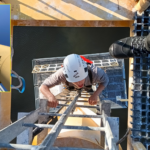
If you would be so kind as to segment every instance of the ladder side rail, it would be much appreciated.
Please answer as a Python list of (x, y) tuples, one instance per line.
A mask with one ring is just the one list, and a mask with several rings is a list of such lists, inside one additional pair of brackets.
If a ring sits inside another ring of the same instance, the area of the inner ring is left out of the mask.
[(43, 150), (47, 150), (50, 149), (53, 145), (54, 142), (61, 130), (64, 124), (68, 117), (68, 116), (76, 103), (77, 100), (81, 93), (81, 91), (77, 91), (77, 94), (74, 99), (63, 114), (51, 130), (50, 132), (44, 140), (41, 145), (41, 146), (45, 146), (47, 147)]
[(0, 131), (0, 142), (3, 143), (8, 143), (18, 136), (21, 133), (28, 128), (21, 125), (24, 123), (35, 123), (37, 121), (38, 117), (38, 113), (40, 112), (40, 108), (38, 108), (38, 109), (32, 112), (28, 115), (15, 122), (7, 127), (1, 130)]
[[(105, 127), (99, 127), (85, 126), (77, 126), (65, 125), (61, 128), (64, 129), (79, 130), (86, 130), (101, 131), (105, 131)], [(54, 127), (54, 125), (47, 124), (49, 125), (45, 124), (23, 124), (23, 126), (29, 127), (33, 127), (46, 128), (50, 128), (50, 129)]]
[(27, 145), (23, 144), (12, 144), (4, 143), (0, 143), (0, 147), (2, 148), (13, 149), (19, 150), (17, 149), (21, 150), (19, 149), (26, 150), (31, 150), (42, 147), (40, 146)]

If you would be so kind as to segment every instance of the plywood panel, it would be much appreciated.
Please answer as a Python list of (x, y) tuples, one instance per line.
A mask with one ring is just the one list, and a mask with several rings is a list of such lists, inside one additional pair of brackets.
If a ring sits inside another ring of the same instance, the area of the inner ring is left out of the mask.
[(129, 0), (77, 0), (47, 0), (12, 0), (4, 0), (5, 3), (7, 3), (11, 4), (12, 8), (12, 16), (11, 16), (13, 20), (132, 20), (133, 18), (132, 8), (135, 6), (136, 2), (133, 0), (127, 1)]
[(7, 126), (11, 123), (10, 117), (11, 109), (11, 93), (9, 92), (5, 93), (7, 92), (3, 93), (0, 93), (0, 130)]

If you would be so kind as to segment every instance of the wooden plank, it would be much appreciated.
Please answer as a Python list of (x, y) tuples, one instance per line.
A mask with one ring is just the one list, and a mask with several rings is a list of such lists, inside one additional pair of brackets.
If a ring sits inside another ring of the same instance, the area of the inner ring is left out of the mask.
[(0, 93), (0, 130), (4, 128), (9, 125), (10, 125), (11, 121), (10, 119), (11, 111), (11, 93), (10, 92), (6, 92), (4, 93)]
[(147, 9), (150, 5), (150, 1), (148, 0), (139, 0), (139, 1), (135, 6), (133, 9), (134, 12), (138, 11), (138, 14), (140, 14), (140, 16), (142, 12)]
[[(133, 71), (131, 71), (133, 68), (133, 64), (132, 66), (133, 60), (133, 58), (130, 58), (129, 61), (129, 77), (128, 92), (128, 119), (127, 126), (128, 128), (132, 128), (132, 124), (129, 122), (132, 122), (132, 118), (131, 117), (132, 113), (131, 108), (132, 110), (132, 103), (131, 105), (132, 99), (131, 97), (133, 92), (131, 90), (133, 89), (133, 85), (132, 84), (133, 80), (132, 75), (133, 77)], [(127, 150), (131, 150), (132, 148), (132, 143), (131, 145), (132, 141), (132, 140), (130, 136), (131, 136), (131, 132), (129, 132), (129, 134), (127, 138)], [(131, 21), (130, 24), (130, 36), (133, 36), (134, 34), (132, 31), (134, 30), (133, 21)]]
[(106, 0), (105, 2), (102, 0), (91, 1), (87, 0), (82, 1), (70, 0), (69, 1), (65, 0), (61, 1), (62, 0), (41, 1), (37, 0), (32, 0), (32, 4), (30, 0), (22, 1), (14, 0), (16, 1), (9, 0), (5, 0), (3, 1), (11, 5), (11, 18), (14, 20), (131, 20), (133, 17), (132, 9), (135, 5), (136, 4), (135, 0), (119, 0), (119, 2), (115, 0), (110, 0), (112, 1)]
[[(132, 124), (129, 122), (132, 122), (132, 118), (131, 117), (132, 113), (131, 108), (132, 110), (132, 103), (131, 105), (132, 99), (131, 97), (133, 92), (131, 91), (133, 87), (132, 85), (133, 79), (132, 80), (133, 72), (131, 71), (133, 68), (133, 64), (132, 66), (133, 60), (133, 58), (130, 58), (129, 61), (129, 80), (128, 95), (128, 100), (129, 98), (128, 105), (128, 125), (127, 123), (128, 128), (132, 128)], [(127, 139), (127, 150), (131, 150), (132, 145), (131, 142), (131, 137), (130, 139), (131, 132), (130, 132)]]
[(132, 145), (134, 150), (146, 150), (146, 149), (141, 142), (134, 142)]
[(120, 99), (121, 103), (122, 102), (128, 101), (128, 99)]

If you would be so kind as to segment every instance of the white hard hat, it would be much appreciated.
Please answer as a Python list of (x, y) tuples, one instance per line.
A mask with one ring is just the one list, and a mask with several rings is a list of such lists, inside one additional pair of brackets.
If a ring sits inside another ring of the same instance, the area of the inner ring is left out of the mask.
[(70, 82), (77, 82), (82, 80), (86, 78), (88, 74), (87, 64), (86, 63), (79, 55), (75, 54), (71, 54), (69, 55), (64, 59), (63, 64), (64, 68), (63, 72), (65, 76), (67, 81)]

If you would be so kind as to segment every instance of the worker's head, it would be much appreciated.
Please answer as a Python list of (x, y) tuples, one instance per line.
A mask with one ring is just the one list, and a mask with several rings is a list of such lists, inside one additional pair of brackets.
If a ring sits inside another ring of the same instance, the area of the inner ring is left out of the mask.
[(75, 54), (71, 54), (69, 55), (65, 58), (63, 63), (64, 69), (65, 70), (63, 72), (65, 76), (67, 81), (70, 82), (71, 82), (79, 88), (83, 87), (86, 76), (87, 78), (88, 72), (87, 65), (86, 63), (79, 55)]

